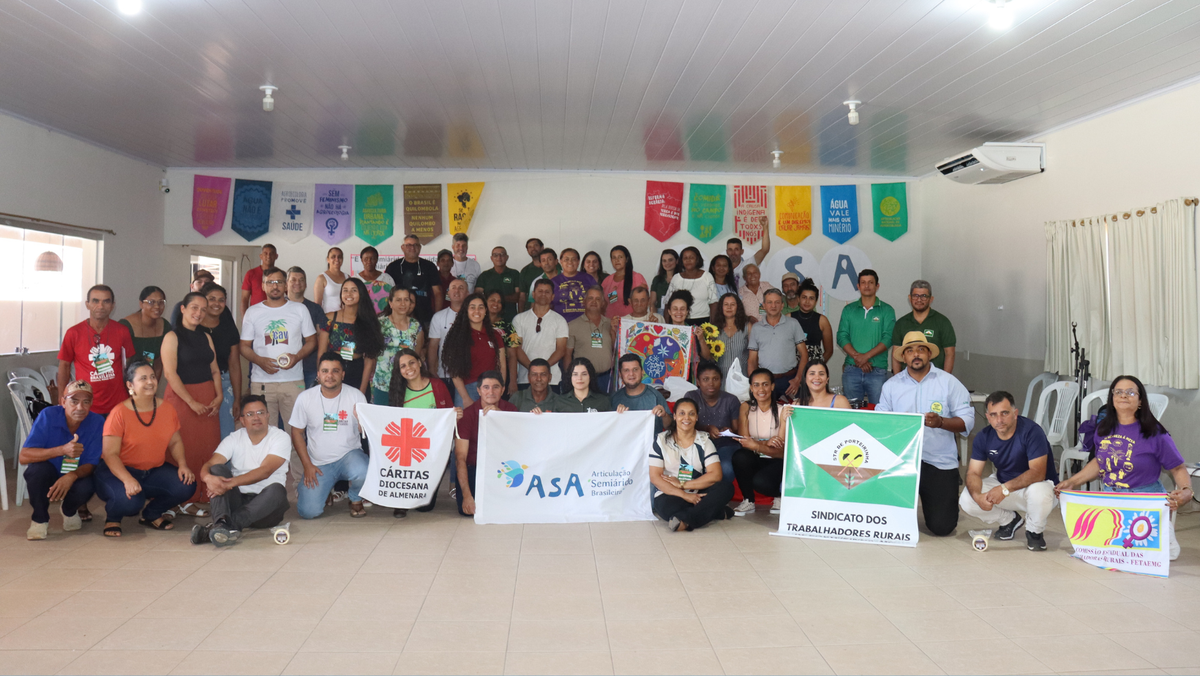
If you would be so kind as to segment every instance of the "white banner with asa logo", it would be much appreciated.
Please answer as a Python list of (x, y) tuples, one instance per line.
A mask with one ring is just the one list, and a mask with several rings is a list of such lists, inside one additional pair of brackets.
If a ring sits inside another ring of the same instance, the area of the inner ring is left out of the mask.
[(592, 413), (552, 413), (536, 414), (492, 411), (480, 418), (476, 484), (476, 524), (599, 522), (652, 520), (648, 458), (653, 443), (654, 415), (648, 411)]
[(427, 505), (441, 481), (453, 444), (456, 416), (454, 409), (420, 409), (358, 404), (356, 410), (360, 425), (369, 441), (371, 450), (366, 480), (360, 493), (363, 499), (382, 506), (408, 509)]

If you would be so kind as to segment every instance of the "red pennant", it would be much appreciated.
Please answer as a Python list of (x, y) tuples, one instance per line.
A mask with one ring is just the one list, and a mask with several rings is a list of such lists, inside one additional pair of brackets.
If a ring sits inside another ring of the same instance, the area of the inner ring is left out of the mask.
[(663, 243), (680, 230), (684, 184), (675, 182), (646, 181), (646, 190), (645, 231)]

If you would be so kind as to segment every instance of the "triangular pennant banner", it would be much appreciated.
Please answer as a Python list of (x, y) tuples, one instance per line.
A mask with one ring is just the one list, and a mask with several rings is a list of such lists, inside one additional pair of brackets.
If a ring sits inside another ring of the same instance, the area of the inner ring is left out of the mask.
[(726, 193), (726, 185), (691, 184), (690, 190), (688, 231), (699, 240), (706, 243), (710, 241), (722, 231), (723, 227)]
[(355, 185), (355, 220), (357, 237), (376, 247), (393, 235), (394, 198), (393, 185)]
[(775, 186), (776, 235), (793, 245), (798, 244), (810, 235), (812, 231), (812, 199), (810, 186)]
[(192, 212), (193, 228), (204, 236), (209, 237), (223, 229), (228, 206), (231, 182), (231, 178), (200, 175), (194, 175)]
[(908, 231), (908, 220), (906, 190), (906, 183), (875, 184), (871, 185), (872, 193), (874, 232), (890, 241), (894, 241)]
[(335, 245), (352, 235), (352, 222), (354, 203), (354, 186), (346, 184), (317, 184), (314, 189), (315, 199), (313, 230), (318, 237), (330, 245)]
[(484, 187), (484, 182), (475, 182), (473, 183), (453, 183), (447, 185), (447, 193), (450, 206), (450, 215), (449, 224), (450, 234), (454, 235), (467, 232), (476, 209)]
[(857, 197), (857, 185), (842, 185), (840, 186), (821, 186), (820, 190), (821, 198), (821, 206), (824, 234), (840, 244), (844, 244), (859, 232)]
[(675, 182), (646, 181), (645, 231), (663, 243), (680, 230), (684, 184)]
[(405, 235), (416, 236), (423, 245), (442, 234), (442, 201), (441, 184), (417, 184), (403, 186), (403, 219)]
[(313, 219), (313, 186), (309, 184), (286, 184), (280, 183), (275, 188), (272, 201), (270, 230), (273, 238), (278, 238), (288, 243), (297, 243), (311, 234)]
[(242, 179), (236, 179), (234, 185), (231, 229), (248, 241), (252, 241), (266, 234), (269, 228), (272, 188), (272, 182)]
[(733, 186), (734, 206), (734, 231), (736, 236), (743, 240), (744, 245), (752, 245), (757, 243), (765, 233), (761, 218), (768, 216), (768, 194), (766, 186)]

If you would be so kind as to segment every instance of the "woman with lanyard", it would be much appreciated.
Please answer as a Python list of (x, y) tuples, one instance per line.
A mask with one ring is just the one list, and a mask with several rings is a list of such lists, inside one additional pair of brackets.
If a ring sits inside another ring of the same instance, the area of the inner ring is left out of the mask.
[(478, 400), (478, 379), (485, 371), (496, 370), (507, 374), (506, 348), (502, 334), (491, 325), (484, 295), (476, 293), (467, 297), (443, 341), (441, 353), (442, 365), (454, 384), (454, 400), (457, 407), (466, 408)]
[(707, 341), (703, 340), (699, 327), (690, 324), (688, 317), (693, 302), (691, 293), (685, 290), (680, 290), (672, 293), (667, 302), (664, 318), (667, 324), (689, 327), (691, 331), (693, 349), (688, 369), (688, 380), (692, 379), (691, 374), (699, 360), (712, 360), (712, 353)]
[[(1172, 437), (1151, 412), (1144, 384), (1133, 375), (1123, 375), (1113, 380), (1109, 388), (1108, 399), (1093, 433), (1096, 455), (1083, 469), (1057, 485), (1054, 491), (1075, 490), (1099, 477), (1103, 491), (1165, 494), (1166, 502), (1172, 512), (1194, 498), (1188, 468)], [(1175, 536), (1173, 519), (1164, 524), (1170, 531), (1170, 560), (1178, 559), (1180, 547)], [(1171, 474), (1176, 490), (1167, 492), (1159, 476), (1165, 471)]]
[[(453, 398), (441, 379), (431, 377), (427, 370), (424, 360), (419, 357), (419, 352), (409, 347), (405, 347), (398, 350), (392, 367), (388, 393), (387, 405), (395, 407), (428, 409), (437, 408), (456, 408), (458, 418), (462, 417), (462, 409), (454, 406)], [(436, 505), (437, 491), (433, 491), (429, 505), (418, 507), (417, 512), (430, 512)], [(394, 510), (394, 518), (404, 518), (407, 514), (407, 510), (398, 508)]]
[(607, 301), (605, 315), (610, 318), (623, 316), (631, 314), (630, 296), (634, 288), (647, 286), (644, 276), (634, 271), (632, 259), (629, 251), (625, 246), (617, 245), (610, 250), (610, 258), (614, 271), (601, 282)]
[(665, 314), (666, 301), (669, 295), (668, 291), (670, 283), (677, 271), (679, 259), (678, 253), (672, 249), (664, 249), (660, 255), (660, 267), (650, 286), (651, 308), (659, 314)]
[(688, 320), (689, 324), (696, 326), (707, 321), (711, 313), (711, 306), (718, 299), (713, 278), (703, 267), (703, 259), (697, 247), (689, 246), (682, 251), (680, 259), (683, 270), (673, 277), (668, 287), (669, 294), (679, 290), (687, 290), (693, 297)]
[[(184, 297), (180, 324), (163, 339), (163, 372), (168, 385), (163, 399), (176, 410), (188, 466), (200, 469), (211, 457), (221, 440), (218, 412), (223, 401), (222, 382), (212, 335), (200, 326), (208, 311), (208, 301), (202, 293), (193, 292)], [(204, 482), (196, 482), (195, 491), (188, 501), (182, 501), (178, 509), (171, 512), (198, 517), (207, 516), (208, 493)]]
[(387, 273), (377, 269), (379, 254), (377, 249), (372, 246), (367, 246), (360, 252), (360, 260), (363, 267), (362, 271), (353, 276), (363, 281), (366, 287), (373, 306), (377, 315), (385, 314), (389, 305), (390, 292), (395, 285), (395, 281)]
[(506, 356), (506, 363), (509, 370), (503, 374), (507, 379), (507, 387), (506, 392), (511, 395), (517, 391), (517, 361), (514, 349), (520, 344), (520, 339), (511, 323), (503, 318), (504, 301), (502, 293), (496, 289), (485, 294), (488, 312), (488, 318), (495, 330), (501, 335)]
[[(121, 537), (123, 518), (141, 513), (139, 524), (157, 530), (171, 530), (175, 526), (164, 515), (168, 508), (186, 501), (195, 491), (195, 476), (187, 463), (177, 415), (172, 405), (156, 397), (158, 380), (148, 362), (136, 358), (127, 364), (124, 373), (125, 383), (131, 397), (113, 408), (105, 422), (101, 463), (96, 472), (96, 489), (98, 497), (105, 502), (106, 518), (103, 534), (108, 537)], [(166, 460), (169, 451), (172, 462)]]
[(609, 277), (609, 273), (604, 271), (602, 265), (602, 260), (599, 254), (594, 251), (589, 251), (584, 256), (582, 262), (582, 269), (596, 280), (597, 284), (602, 284), (605, 279)]
[(748, 342), (750, 327), (742, 302), (737, 294), (728, 292), (721, 297), (717, 304), (718, 313), (714, 318), (714, 323), (720, 332), (714, 341), (722, 344), (719, 355), (714, 351), (718, 367), (721, 371), (723, 382), (727, 382), (734, 360), (738, 361), (740, 374), (746, 377), (748, 360)]
[(172, 328), (171, 323), (163, 318), (166, 302), (164, 293), (158, 286), (146, 286), (139, 295), (140, 310), (118, 321), (130, 330), (136, 354), (134, 356), (145, 360), (152, 365), (157, 377), (162, 378), (161, 349), (163, 338)]
[(838, 408), (847, 409), (851, 408), (849, 401), (844, 395), (836, 394), (829, 389), (829, 370), (827, 364), (822, 360), (808, 361), (805, 368), (803, 385), (799, 389), (795, 402), (799, 406), (806, 406), (818, 408)]
[(374, 375), (372, 379), (372, 403), (379, 405), (388, 405), (389, 392), (396, 355), (402, 348), (409, 348), (420, 353), (424, 352), (424, 332), (419, 323), (412, 315), (416, 305), (415, 295), (408, 289), (394, 286), (388, 296), (387, 306), (380, 320), (380, 324), (384, 345), (377, 361)]
[(654, 514), (667, 522), (668, 530), (675, 532), (691, 531), (715, 520), (731, 518), (734, 514), (727, 504), (733, 497), (732, 483), (724, 481), (718, 454), (708, 434), (697, 430), (698, 411), (696, 403), (684, 397), (676, 402), (675, 411), (666, 428), (655, 440), (649, 462), (650, 479), (654, 489), (653, 508)]
[(326, 313), (336, 312), (341, 306), (340, 290), (347, 277), (341, 270), (343, 263), (344, 254), (340, 248), (334, 246), (326, 254), (327, 270), (320, 273), (314, 284), (314, 301), (322, 306)]
[(328, 327), (318, 332), (318, 354), (324, 354), (328, 349), (337, 352), (347, 364), (343, 383), (361, 391), (366, 396), (372, 381), (377, 359), (383, 349), (384, 343), (379, 322), (363, 282), (355, 278), (348, 278), (341, 284), (340, 309), (327, 313)]
[(241, 399), (241, 387), (242, 383), (240, 350), (240, 334), (230, 313), (226, 312), (227, 302), (227, 294), (225, 289), (214, 282), (208, 282), (199, 291), (208, 299), (207, 311), (200, 323), (203, 328), (211, 335), (218, 368), (221, 373), (222, 394), (224, 401), (219, 411), (220, 433), (222, 439), (234, 431), (234, 421), (240, 414), (238, 403)]
[(754, 496), (756, 492), (774, 498), (771, 513), (778, 514), (780, 510), (780, 501), (784, 464), (784, 421), (788, 412), (788, 407), (781, 408), (773, 396), (774, 379), (770, 369), (758, 368), (750, 376), (751, 399), (741, 404), (739, 429), (747, 431), (747, 437), (737, 439), (743, 448), (737, 450), (732, 459), (736, 479), (744, 499), (734, 510), (735, 516), (744, 516), (756, 510)]

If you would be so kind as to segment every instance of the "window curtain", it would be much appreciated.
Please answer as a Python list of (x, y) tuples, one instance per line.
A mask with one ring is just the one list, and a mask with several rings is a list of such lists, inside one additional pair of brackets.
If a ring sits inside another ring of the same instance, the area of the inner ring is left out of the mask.
[(1196, 260), (1196, 200), (1180, 198), (1118, 216), (1110, 225), (1111, 265), (1111, 307), (1112, 367), (1104, 377), (1112, 378), (1122, 374), (1134, 374), (1146, 383), (1180, 389), (1200, 388), (1200, 322), (1198, 308)]
[(1070, 221), (1052, 221), (1044, 223), (1047, 249), (1046, 258), (1046, 272), (1047, 286), (1045, 371), (1059, 374), (1070, 373), (1072, 364), (1070, 352), (1071, 343), (1068, 280), (1067, 240), (1066, 233), (1070, 226)]
[(1070, 351), (1072, 345), (1071, 324), (1076, 323), (1075, 333), (1081, 347), (1085, 349), (1092, 373), (1099, 378), (1108, 371), (1111, 355), (1109, 338), (1106, 235), (1105, 228), (1109, 216), (1065, 221), (1053, 221), (1045, 224), (1047, 243), (1047, 330), (1046, 371), (1073, 376), (1074, 358)]

